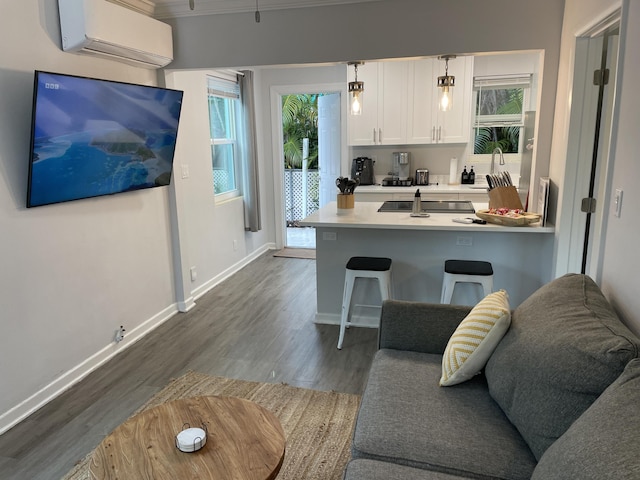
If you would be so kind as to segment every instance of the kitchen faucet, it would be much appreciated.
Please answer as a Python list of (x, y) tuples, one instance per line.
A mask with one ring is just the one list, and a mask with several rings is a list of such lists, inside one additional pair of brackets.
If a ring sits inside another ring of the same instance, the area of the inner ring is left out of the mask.
[(495, 157), (496, 153), (498, 153), (500, 157), (499, 161), (499, 165), (505, 165), (504, 157), (501, 148), (497, 147), (492, 151), (492, 153), (490, 170), (490, 174), (494, 174), (495, 172)]

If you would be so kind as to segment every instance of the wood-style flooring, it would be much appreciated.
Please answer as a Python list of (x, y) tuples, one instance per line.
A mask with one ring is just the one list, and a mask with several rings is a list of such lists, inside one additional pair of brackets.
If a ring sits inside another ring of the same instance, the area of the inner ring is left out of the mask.
[(84, 379), (79, 383), (0, 437), (0, 480), (58, 480), (97, 445), (100, 441), (172, 379), (192, 370), (208, 374), (255, 381), (284, 382), (294, 386), (351, 393), (362, 393), (377, 343), (377, 329), (353, 328), (347, 333), (342, 351), (337, 350), (338, 326), (313, 324), (316, 307), (315, 260), (275, 257), (269, 251), (197, 300), (191, 312), (177, 314), (151, 333)]

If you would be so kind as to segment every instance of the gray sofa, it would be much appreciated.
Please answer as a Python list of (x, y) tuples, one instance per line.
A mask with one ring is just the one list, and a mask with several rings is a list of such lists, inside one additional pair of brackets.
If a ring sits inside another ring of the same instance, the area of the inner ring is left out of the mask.
[(352, 458), (345, 472), (345, 480), (450, 480), (464, 478), (524, 480), (567, 480), (640, 479), (640, 340), (622, 324), (595, 283), (587, 276), (570, 274), (553, 281), (536, 292), (512, 312), (511, 326), (492, 354), (483, 372), (466, 382), (451, 387), (440, 387), (442, 355), (450, 337), (460, 322), (471, 310), (467, 307), (387, 300), (383, 306), (378, 351), (374, 359), (359, 411), (352, 444)]

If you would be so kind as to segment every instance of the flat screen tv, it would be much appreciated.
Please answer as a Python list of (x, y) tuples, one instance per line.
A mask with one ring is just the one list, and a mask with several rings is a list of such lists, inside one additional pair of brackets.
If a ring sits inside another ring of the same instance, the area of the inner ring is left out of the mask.
[(170, 184), (183, 92), (175, 90), (40, 71), (35, 71), (30, 158), (28, 181), (27, 208), (166, 185)]

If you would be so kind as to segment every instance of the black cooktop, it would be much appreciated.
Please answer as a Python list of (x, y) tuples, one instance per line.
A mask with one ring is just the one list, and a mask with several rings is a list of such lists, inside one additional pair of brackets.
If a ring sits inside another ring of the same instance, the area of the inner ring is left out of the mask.
[[(470, 201), (456, 200), (447, 200), (445, 201), (421, 201), (421, 209), (423, 212), (434, 213), (475, 213), (475, 209)], [(378, 212), (412, 212), (413, 201), (385, 201), (378, 210)]]

